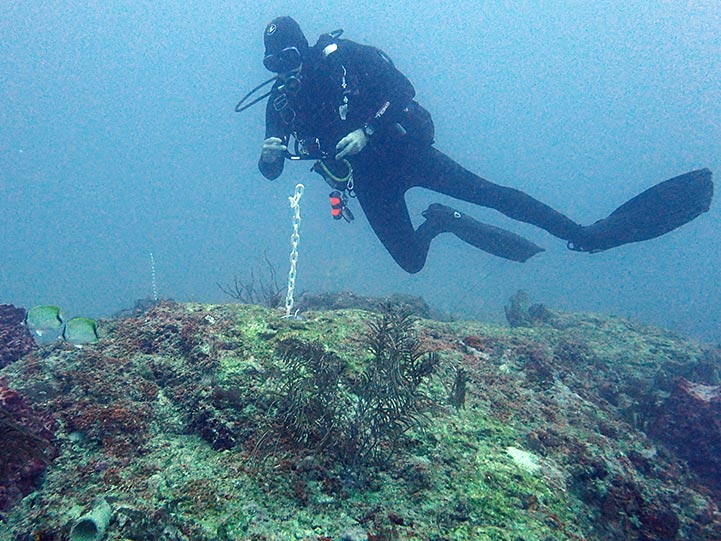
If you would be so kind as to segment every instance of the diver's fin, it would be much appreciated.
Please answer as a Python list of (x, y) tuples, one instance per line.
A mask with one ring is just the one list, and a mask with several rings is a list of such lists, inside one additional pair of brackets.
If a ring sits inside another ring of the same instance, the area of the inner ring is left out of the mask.
[(622, 205), (604, 219), (581, 229), (578, 237), (571, 240), (568, 245), (571, 250), (589, 252), (597, 252), (625, 244), (655, 238), (673, 230), (691, 221), (709, 209), (713, 193), (712, 172), (707, 169), (699, 169), (664, 181), (643, 192)]
[(523, 262), (545, 249), (512, 232), (487, 224), (478, 221), (451, 208), (440, 204), (431, 204), (423, 215), (436, 231), (436, 234), (443, 232), (451, 232), (464, 241), (488, 253), (513, 261)]

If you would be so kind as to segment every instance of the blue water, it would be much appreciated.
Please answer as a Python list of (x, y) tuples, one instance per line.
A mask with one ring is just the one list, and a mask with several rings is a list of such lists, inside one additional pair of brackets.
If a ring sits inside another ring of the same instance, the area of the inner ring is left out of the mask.
[[(615, 2), (545, 2), (542, 9), (531, 3), (509, 7), (508, 3), (348, 2), (327, 3), (287, 2), (110, 2), (3, 2), (0, 12), (0, 301), (26, 306), (51, 303), (63, 306), (67, 316), (105, 316), (153, 294), (149, 252), (154, 253), (159, 296), (216, 303), (228, 299), (215, 285), (263, 268), (263, 253), (285, 274), (288, 262), (291, 211), (287, 200), (297, 182), (305, 183), (297, 289), (315, 292), (350, 288), (360, 294), (415, 293), (456, 316), (501, 321), (504, 301), (521, 287), (536, 301), (565, 310), (590, 310), (631, 317), (709, 340), (721, 341), (720, 218), (717, 204), (698, 220), (662, 238), (593, 255), (568, 252), (563, 242), (531, 226), (514, 222), (491, 210), (458, 204), (476, 218), (515, 230), (548, 250), (524, 264), (504, 261), (472, 249), (448, 234), (434, 241), (426, 268), (416, 276), (403, 273), (376, 240), (356, 204), (353, 225), (331, 220), (327, 186), (304, 165), (291, 164), (277, 182), (266, 181), (255, 168), (264, 132), (262, 105), (237, 115), (233, 108), (242, 94), (269, 76), (261, 65), (263, 26), (276, 15), (293, 14), (311, 38), (342, 26), (346, 37), (383, 48), (414, 83), (420, 101), (435, 117), (438, 148), (487, 179), (522, 189), (586, 224), (595, 221), (632, 196), (659, 181), (702, 166), (721, 173), (721, 4), (715, 1), (681, 3)], [(416, 218), (428, 202), (445, 199), (419, 190), (408, 194)]]

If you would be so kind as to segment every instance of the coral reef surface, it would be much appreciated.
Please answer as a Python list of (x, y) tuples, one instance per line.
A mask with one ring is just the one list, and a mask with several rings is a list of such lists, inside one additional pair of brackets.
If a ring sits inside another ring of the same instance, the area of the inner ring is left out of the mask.
[[(652, 541), (721, 539), (719, 443), (719, 349), (623, 319), (586, 314), (564, 314), (543, 308), (541, 317), (525, 317), (523, 303), (516, 303), (512, 328), (469, 322), (409, 319), (355, 309), (308, 311), (299, 319), (285, 318), (277, 310), (242, 304), (214, 305), (162, 302), (141, 313), (99, 322), (100, 342), (79, 348), (61, 342), (46, 345), (1, 369), (2, 385), (14, 392), (55, 433), (33, 431), (55, 450), (42, 446), (44, 475), (36, 475), (34, 488), (14, 498), (0, 516), (0, 540), (65, 540), (74, 522), (100, 498), (111, 506), (112, 518), (106, 532), (107, 540), (228, 540), (385, 541), (389, 540), (586, 541), (617, 539)], [(28, 434), (13, 432), (14, 442)]]

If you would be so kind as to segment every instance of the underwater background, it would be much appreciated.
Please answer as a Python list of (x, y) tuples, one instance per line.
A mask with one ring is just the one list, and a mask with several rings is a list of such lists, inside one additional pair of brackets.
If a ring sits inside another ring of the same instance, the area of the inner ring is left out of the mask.
[[(519, 188), (586, 224), (601, 218), (629, 198), (661, 180), (701, 167), (721, 172), (721, 5), (715, 1), (649, 3), (640, 1), (512, 3), (502, 2), (184, 2), (28, 2), (0, 3), (0, 301), (25, 306), (56, 304), (70, 316), (104, 317), (153, 294), (151, 260), (153, 254), (159, 296), (180, 301), (222, 302), (230, 299), (216, 286), (265, 269), (264, 254), (277, 269), (282, 284), (287, 268), (292, 215), (287, 200), (297, 182), (305, 183), (297, 289), (314, 292), (348, 290), (369, 296), (411, 292), (455, 317), (502, 321), (504, 303), (516, 290), (526, 289), (533, 298), (557, 309), (591, 311), (626, 316), (711, 341), (721, 340), (720, 245), (718, 206), (688, 225), (661, 238), (592, 255), (569, 252), (559, 240), (531, 226), (513, 222), (488, 209), (458, 204), (475, 218), (510, 228), (548, 250), (524, 264), (504, 261), (472, 249), (448, 234), (434, 241), (426, 268), (411, 276), (395, 265), (371, 231), (357, 205), (350, 202), (358, 220), (351, 224), (333, 222), (328, 209), (328, 187), (304, 165), (289, 164), (280, 180), (269, 182), (256, 170), (265, 124), (262, 104), (238, 115), (233, 108), (241, 96), (270, 75), (262, 69), (262, 28), (275, 15), (293, 15), (313, 42), (320, 33), (343, 27), (344, 37), (382, 48), (415, 85), (418, 100), (434, 114), (437, 147), (471, 170), (495, 182)], [(445, 199), (418, 190), (409, 192), (409, 204), (415, 219), (429, 202)]]

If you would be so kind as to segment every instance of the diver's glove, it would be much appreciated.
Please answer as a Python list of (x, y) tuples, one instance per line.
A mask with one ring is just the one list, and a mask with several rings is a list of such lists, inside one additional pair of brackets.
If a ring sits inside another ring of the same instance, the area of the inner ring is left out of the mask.
[(340, 160), (347, 156), (358, 154), (360, 152), (364, 149), (368, 142), (369, 138), (366, 134), (363, 129), (360, 128), (353, 131), (339, 141), (336, 146), (337, 153), (335, 157), (336, 160)]
[(275, 137), (270, 137), (264, 140), (261, 155), (261, 160), (266, 163), (272, 163), (277, 161), (283, 157), (284, 153), (287, 149), (287, 146), (283, 144), (282, 139)]

